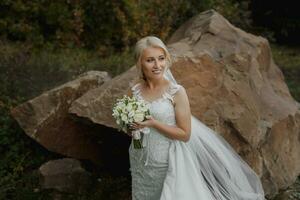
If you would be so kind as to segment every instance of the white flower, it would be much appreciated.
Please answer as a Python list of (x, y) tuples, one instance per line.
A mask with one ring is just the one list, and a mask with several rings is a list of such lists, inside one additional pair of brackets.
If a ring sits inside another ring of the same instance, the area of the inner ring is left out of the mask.
[(128, 111), (131, 111), (133, 108), (132, 104), (128, 104), (126, 107)]
[(126, 115), (124, 114), (122, 114), (121, 117), (122, 121), (125, 121), (123, 122), (128, 123), (127, 119), (128, 121), (128, 119)]
[(135, 113), (133, 113), (135, 112), (131, 110), (128, 114), (128, 117), (131, 118), (133, 117)]
[(118, 116), (119, 115), (118, 111), (114, 109), (113, 112), (113, 116)]
[(112, 111), (112, 115), (115, 119), (119, 127), (119, 130), (123, 130), (125, 132), (127, 131), (127, 127), (129, 123), (137, 122), (141, 122), (142, 121), (148, 116), (149, 116), (149, 110), (150, 108), (148, 104), (143, 101), (137, 99), (137, 98), (133, 97), (123, 96), (123, 98), (122, 99), (118, 99)]
[(144, 113), (136, 113), (134, 116), (134, 121), (137, 122), (142, 122), (143, 121), (145, 117)]

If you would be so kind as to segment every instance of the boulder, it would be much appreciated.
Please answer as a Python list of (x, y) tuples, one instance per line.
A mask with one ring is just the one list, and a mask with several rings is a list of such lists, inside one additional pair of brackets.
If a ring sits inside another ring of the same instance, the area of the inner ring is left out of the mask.
[(176, 59), (173, 69), (173, 74), (180, 84), (184, 85), (189, 96), (193, 114), (203, 121), (213, 129), (225, 137), (226, 139), (261, 177), (266, 194), (272, 196), (295, 181), (300, 172), (300, 143), (299, 139), (300, 121), (299, 103), (293, 99), (284, 80), (284, 76), (278, 66), (274, 63), (268, 41), (264, 38), (247, 33), (231, 24), (217, 12), (210, 10), (192, 18), (181, 26), (168, 41), (168, 45)]
[(91, 71), (82, 75), (76, 79), (44, 93), (39, 96), (20, 105), (12, 109), (11, 114), (17, 121), (26, 134), (35, 140), (49, 150), (63, 155), (79, 159), (88, 159), (93, 161), (96, 163), (100, 161), (100, 150), (96, 140), (94, 140), (88, 135), (89, 129), (88, 127), (73, 120), (68, 113), (68, 110), (72, 102), (88, 91), (101, 85), (106, 81), (110, 79), (107, 72)]
[[(171, 70), (177, 81), (186, 88), (190, 101), (192, 113), (199, 119), (224, 137), (256, 172), (261, 177), (266, 194), (273, 196), (281, 189), (285, 188), (295, 181), (300, 172), (300, 143), (299, 139), (300, 129), (300, 118), (299, 103), (293, 99), (284, 80), (284, 76), (273, 60), (269, 44), (265, 38), (248, 33), (234, 26), (218, 13), (213, 10), (209, 10), (192, 18), (182, 25), (172, 36), (166, 44), (174, 58), (174, 62)], [(113, 128), (117, 127), (111, 115), (112, 107), (116, 99), (125, 94), (136, 80), (137, 72), (133, 66), (132, 68), (120, 75), (106, 82), (99, 87), (89, 91), (72, 103), (69, 112), (79, 117), (86, 118), (94, 123)]]
[(94, 123), (103, 125), (107, 127), (118, 128), (112, 116), (112, 109), (115, 102), (117, 98), (121, 98), (124, 95), (129, 91), (129, 87), (135, 82), (137, 74), (136, 70), (133, 66), (132, 68), (120, 75), (115, 77), (111, 80), (107, 81), (101, 86), (91, 90), (86, 93), (72, 103), (69, 109), (69, 113), (73, 114), (81, 118), (86, 118)]
[(74, 159), (68, 158), (62, 158), (64, 159), (53, 160), (49, 161), (41, 166), (39, 169), (40, 183), (42, 189), (52, 189), (56, 190), (60, 192), (65, 192), (74, 194), (79, 193), (83, 193), (87, 191), (92, 184), (92, 175), (84, 169), (82, 167), (79, 161)]

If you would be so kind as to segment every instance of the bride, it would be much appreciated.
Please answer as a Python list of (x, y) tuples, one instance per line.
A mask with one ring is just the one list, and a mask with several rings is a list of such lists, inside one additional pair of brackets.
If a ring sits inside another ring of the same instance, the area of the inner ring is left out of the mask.
[(135, 149), (132, 142), (129, 148), (130, 162), (130, 167), (132, 178), (132, 200), (261, 200), (265, 199), (263, 189), (259, 178), (256, 174), (225, 140), (211, 129), (193, 116), (191, 114), (189, 102), (187, 94), (183, 86), (177, 84), (170, 70), (171, 62), (171, 58), (166, 46), (158, 37), (148, 36), (138, 41), (135, 48), (136, 58), (136, 66), (141, 80), (131, 88), (130, 96), (134, 95), (137, 99), (142, 100), (149, 104), (150, 108), (151, 117), (144, 122), (131, 124), (131, 131), (147, 128), (151, 129), (149, 134), (144, 133), (142, 139), (143, 149)]

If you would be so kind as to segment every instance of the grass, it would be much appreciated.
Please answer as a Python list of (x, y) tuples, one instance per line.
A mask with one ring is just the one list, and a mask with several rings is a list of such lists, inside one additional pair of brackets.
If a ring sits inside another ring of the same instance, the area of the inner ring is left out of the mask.
[(0, 42), (0, 93), (1, 91), (0, 101), (5, 101), (1, 99), (4, 95), (12, 99), (16, 99), (20, 97), (24, 100), (31, 98), (40, 94), (44, 91), (66, 82), (77, 77), (81, 73), (91, 70), (107, 71), (112, 77), (126, 70), (134, 64), (133, 55), (132, 51), (128, 51), (119, 53), (115, 53), (106, 57), (101, 57), (97, 52), (80, 49), (57, 49), (59, 50), (43, 49), (37, 50), (25, 45), (18, 45)]
[(295, 47), (285, 46), (281, 45), (271, 44), (271, 47), (273, 58), (275, 62), (280, 68), (285, 76), (285, 80), (294, 99), (300, 102), (300, 47)]

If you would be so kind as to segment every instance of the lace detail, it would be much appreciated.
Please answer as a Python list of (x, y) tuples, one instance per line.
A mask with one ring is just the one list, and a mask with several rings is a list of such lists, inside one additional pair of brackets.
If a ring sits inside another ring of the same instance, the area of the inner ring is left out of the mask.
[[(146, 141), (146, 147), (142, 149), (134, 149), (132, 143), (129, 149), (130, 163), (130, 167), (132, 178), (132, 195), (133, 199), (140, 200), (140, 199), (147, 200), (160, 199), (162, 187), (168, 168), (168, 153), (171, 144), (174, 140), (168, 138), (155, 129), (150, 127), (150, 134), (144, 135), (143, 139)], [(176, 126), (175, 112), (174, 107), (174, 96), (176, 93), (182, 86), (171, 83), (167, 89), (162, 95), (161, 97), (150, 102), (144, 99), (141, 93), (141, 83), (138, 83), (131, 88), (133, 95), (138, 99), (150, 104), (150, 114), (157, 120), (165, 124)]]
[(136, 96), (137, 99), (142, 100), (148, 103), (151, 103), (158, 102), (164, 99), (169, 99), (174, 105), (174, 96), (176, 93), (182, 86), (178, 84), (175, 84), (171, 82), (168, 84), (170, 84), (166, 91), (162, 94), (162, 96), (152, 101), (147, 101), (149, 100), (144, 99), (141, 93), (141, 83), (138, 83), (131, 88), (133, 95)]

